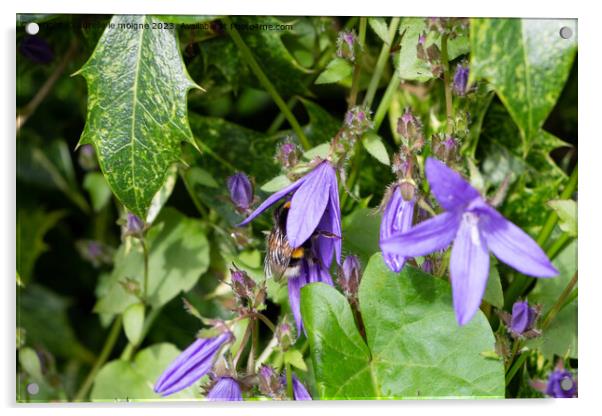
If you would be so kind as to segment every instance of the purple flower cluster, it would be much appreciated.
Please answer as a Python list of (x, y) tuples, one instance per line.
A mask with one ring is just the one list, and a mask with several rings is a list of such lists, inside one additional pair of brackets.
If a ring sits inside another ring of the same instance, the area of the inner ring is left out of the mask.
[(401, 231), (381, 240), (381, 247), (384, 252), (393, 254), (403, 258), (421, 256), (446, 248), (453, 242), (450, 261), (450, 273), (454, 307), (459, 325), (463, 325), (470, 321), (479, 308), (485, 289), (489, 272), (489, 262), (490, 250), (500, 260), (524, 274), (536, 277), (553, 277), (559, 273), (543, 251), (532, 238), (490, 206), (486, 202), (478, 192), (456, 172), (446, 166), (441, 162), (432, 158), (428, 158), (425, 165), (426, 176), (434, 195), (444, 212), (409, 229)]

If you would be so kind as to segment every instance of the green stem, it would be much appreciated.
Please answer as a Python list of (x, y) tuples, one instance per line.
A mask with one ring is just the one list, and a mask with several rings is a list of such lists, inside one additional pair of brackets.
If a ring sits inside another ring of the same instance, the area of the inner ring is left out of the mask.
[(148, 286), (149, 264), (149, 253), (147, 245), (144, 236), (140, 240), (143, 250), (144, 272), (143, 293), (143, 297), (145, 304), (148, 304)]
[(507, 373), (506, 376), (506, 385), (508, 385), (511, 381), (516, 373), (520, 368), (523, 364), (526, 359), (528, 354), (524, 352), (519, 355), (519, 356), (517, 360), (515, 361), (513, 365)]
[(258, 347), (258, 334), (259, 328), (257, 319), (253, 319), (249, 324), (253, 326), (251, 338), (252, 338), (251, 347), (247, 361), (247, 373), (251, 375), (254, 371), (255, 365), (255, 357)]
[(180, 176), (189, 195), (198, 212), (200, 213), (202, 217), (208, 217), (209, 213), (201, 203), (188, 180), (186, 172), (180, 171)]
[(376, 65), (375, 69), (373, 73), (363, 102), (363, 106), (369, 108), (371, 107), (374, 97), (382, 76), (383, 71), (387, 62), (392, 44), (400, 21), (400, 17), (395, 17), (391, 19), (388, 31), (387, 38), (387, 42), (383, 43)]
[[(355, 143), (354, 150), (354, 155), (352, 163), (351, 172), (346, 185), (347, 189), (351, 192), (353, 192), (353, 188), (359, 176), (360, 169), (361, 165), (362, 157), (361, 147), (362, 145), (360, 139)], [(346, 191), (342, 195), (340, 205), (341, 207), (345, 208), (349, 195)]]
[(98, 372), (107, 360), (114, 347), (120, 333), (122, 325), (122, 316), (119, 315), (114, 322), (100, 354), (97, 359), (94, 365), (76, 394), (73, 401), (78, 402), (83, 401), (92, 385)]
[(441, 57), (443, 69), (444, 82), (444, 86), (446, 106), (446, 114), (447, 118), (446, 129), (447, 134), (451, 135), (453, 132), (453, 124), (454, 116), (453, 111), (452, 92), (452, 88), (450, 76), (449, 60), (448, 55), (448, 35), (443, 33), (441, 40)]
[(290, 364), (287, 361), (285, 364), (286, 373), (287, 387), (287, 393), (288, 397), (292, 400), (294, 400), (293, 387), (292, 376), (292, 372)]
[(398, 87), (401, 80), (397, 71), (395, 71), (392, 77), (378, 106), (373, 119), (373, 125), (374, 131), (378, 131), (383, 121), (385, 116), (389, 110), (390, 105), (394, 94)]
[[(286, 118), (283, 112), (279, 112), (278, 114), (271, 124), (266, 132), (267, 135), (272, 135), (276, 133)], [(289, 108), (292, 112), (292, 110), (298, 101), (298, 96), (294, 96), (288, 100), (286, 104), (287, 108)]]
[(552, 244), (546, 251), (547, 256), (551, 259), (555, 258), (555, 257), (558, 253), (572, 238), (568, 233), (564, 233), (556, 240), (555, 240)]
[(196, 145), (204, 152), (228, 169), (234, 172), (238, 169), (230, 163), (226, 160), (222, 158), (217, 154), (209, 147), (201, 141), (199, 140), (195, 140)]
[(152, 308), (145, 321), (140, 338), (138, 344), (128, 343), (120, 355), (120, 359), (124, 360), (129, 361), (139, 345), (140, 345), (150, 329), (150, 328), (159, 314), (162, 308)]
[(367, 18), (361, 17), (359, 20), (358, 53), (356, 57), (354, 68), (351, 90), (349, 98), (348, 103), (349, 108), (354, 107), (356, 103), (359, 90), (359, 86), (361, 70), (361, 64), (363, 56), (365, 39), (366, 33), (367, 22)]
[(274, 350), (278, 345), (278, 340), (275, 334), (274, 334), (272, 338), (263, 351), (259, 356), (255, 363), (255, 371), (258, 371), (262, 364), (266, 362), (273, 352)]
[(259, 64), (231, 21), (230, 17), (223, 17), (224, 20), (228, 27), (230, 36), (238, 48), (241, 54), (254, 74), (262, 85), (271, 96), (274, 101), (286, 118), (298, 137), (301, 144), (305, 150), (309, 150), (311, 146), (300, 125), (284, 101), (279, 94), (274, 86), (264, 72)]

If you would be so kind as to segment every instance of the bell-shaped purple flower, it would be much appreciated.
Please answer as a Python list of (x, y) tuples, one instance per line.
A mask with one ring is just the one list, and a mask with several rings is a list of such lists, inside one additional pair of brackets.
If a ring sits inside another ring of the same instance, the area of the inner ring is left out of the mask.
[(205, 397), (211, 401), (241, 401), (243, 400), (240, 386), (237, 381), (230, 377), (220, 377)]
[(253, 202), (253, 186), (247, 175), (242, 172), (238, 172), (226, 179), (231, 201), (237, 209), (244, 211), (248, 209)]
[(412, 227), (412, 223), (415, 201), (415, 197), (410, 200), (405, 200), (401, 193), (399, 185), (396, 185), (391, 188), (390, 194), (386, 203), (380, 226), (380, 245), (385, 263), (392, 271), (397, 273), (401, 271), (405, 262), (406, 257), (388, 249), (383, 243), (393, 236), (407, 231)]
[(563, 368), (558, 368), (550, 373), (545, 390), (546, 395), (556, 398), (569, 398), (576, 397), (577, 393), (577, 383), (570, 372)]
[(381, 240), (381, 250), (403, 257), (423, 256), (447, 247), (453, 242), (450, 260), (450, 270), (454, 307), (459, 325), (463, 325), (470, 321), (479, 308), (486, 287), (489, 271), (489, 254), (490, 250), (500, 260), (524, 274), (536, 277), (553, 277), (559, 273), (543, 251), (532, 238), (486, 203), (477, 190), (462, 178), (459, 174), (433, 158), (428, 158), (425, 165), (426, 176), (432, 191), (439, 203), (446, 211), (413, 227), (408, 231), (397, 233), (390, 237)]
[(303, 245), (314, 233), (318, 232), (316, 238), (317, 251), (324, 267), (329, 267), (335, 252), (338, 265), (341, 260), (341, 225), (339, 195), (335, 170), (329, 161), (322, 161), (310, 172), (295, 182), (270, 196), (238, 226), (243, 226), (247, 224), (275, 203), (292, 193), (292, 196), (286, 222), (286, 232), (289, 245), (294, 249)]
[(197, 339), (173, 361), (163, 373), (157, 381), (154, 388), (155, 392), (164, 396), (170, 395), (179, 391), (191, 385), (209, 372), (212, 368), (218, 352), (225, 343), (231, 340), (232, 335), (228, 332), (224, 332), (218, 336), (210, 338)]
[[(309, 400), (313, 400), (306, 388), (296, 376), (295, 374), (292, 374), (293, 394), (294, 400), (298, 401)], [(286, 379), (285, 384), (286, 386)]]

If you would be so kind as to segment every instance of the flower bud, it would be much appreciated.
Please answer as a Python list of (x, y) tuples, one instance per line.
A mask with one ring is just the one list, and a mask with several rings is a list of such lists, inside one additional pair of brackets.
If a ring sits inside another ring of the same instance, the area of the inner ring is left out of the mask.
[(255, 290), (256, 284), (254, 280), (248, 276), (247, 272), (240, 270), (231, 270), (231, 285), (234, 293), (239, 300), (250, 300), (254, 298), (255, 294)]
[(113, 256), (113, 249), (110, 247), (100, 242), (92, 240), (80, 240), (76, 242), (76, 247), (82, 258), (88, 261), (95, 267), (99, 267), (104, 264), (111, 264)]
[(356, 53), (357, 37), (353, 31), (348, 32), (344, 31), (339, 32), (337, 40), (337, 57), (349, 60), (349, 61), (354, 62)]
[(299, 155), (299, 150), (296, 144), (289, 141), (285, 141), (279, 145), (276, 156), (276, 160), (279, 162), (282, 167), (286, 169), (290, 169), (294, 167), (298, 163)]
[(517, 301), (513, 305), (510, 323), (510, 331), (514, 337), (523, 336), (532, 337), (540, 334), (534, 327), (540, 312), (539, 308), (529, 306), (528, 301)]
[(360, 281), (361, 279), (361, 266), (358, 258), (354, 255), (350, 255), (345, 258), (341, 268), (338, 271), (338, 282), (347, 297), (351, 299), (356, 299)]
[(462, 65), (458, 65), (455, 72), (453, 79), (453, 90), (457, 95), (462, 96), (466, 95), (468, 88), (469, 67)]
[(94, 148), (92, 145), (87, 144), (81, 146), (78, 153), (78, 163), (84, 170), (88, 171), (97, 170), (98, 166)]
[(138, 237), (142, 236), (145, 227), (143, 221), (136, 215), (130, 212), (128, 212), (126, 217), (124, 235), (130, 235)]
[(372, 123), (370, 117), (370, 113), (368, 109), (359, 106), (355, 106), (347, 111), (345, 115), (345, 124), (351, 134), (354, 135), (359, 136), (372, 127)]
[(283, 385), (278, 375), (271, 366), (266, 365), (262, 365), (259, 371), (258, 376), (258, 386), (261, 393), (270, 397), (275, 398), (283, 398)]
[(281, 322), (277, 327), (275, 333), (277, 339), (280, 346), (283, 350), (286, 350), (295, 343), (296, 339), (291, 326), (286, 322)]
[(227, 179), (227, 184), (230, 196), (230, 198), (236, 209), (243, 211), (247, 210), (251, 205), (253, 201), (253, 186), (247, 175), (242, 172), (238, 172)]
[(410, 201), (414, 199), (415, 195), (416, 186), (413, 180), (409, 179), (403, 179), (400, 184), (399, 188), (403, 199), (406, 201)]
[(422, 128), (422, 124), (418, 118), (414, 116), (410, 109), (408, 107), (398, 120), (397, 127), (397, 131), (408, 143), (409, 147), (413, 150), (420, 150), (424, 143)]
[(29, 60), (37, 64), (49, 64), (54, 58), (54, 53), (49, 43), (45, 40), (38, 36), (32, 35), (34, 36), (29, 35), (24, 37), (19, 44), (19, 52)]
[(425, 259), (421, 266), (421, 270), (425, 273), (429, 274), (433, 274), (434, 269), (432, 260), (427, 258), (428, 259)]

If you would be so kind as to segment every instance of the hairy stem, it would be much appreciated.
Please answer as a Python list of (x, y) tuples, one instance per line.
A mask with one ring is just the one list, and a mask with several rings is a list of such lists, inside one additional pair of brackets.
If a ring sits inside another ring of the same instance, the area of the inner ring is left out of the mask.
[(243, 57), (256, 77), (272, 98), (291, 126), (297, 135), (301, 144), (305, 150), (308, 150), (311, 146), (300, 125), (265, 73), (240, 35), (229, 17), (223, 17), (224, 20), (228, 27), (230, 36), (239, 49)]
[(357, 97), (359, 90), (359, 84), (361, 72), (361, 65), (364, 51), (364, 47), (366, 32), (367, 22), (367, 18), (361, 17), (359, 20), (359, 32), (358, 41), (359, 51), (356, 57), (353, 74), (351, 92), (348, 101), (348, 107), (350, 108), (356, 105)]
[(91, 387), (98, 372), (107, 360), (113, 349), (118, 338), (122, 325), (122, 317), (120, 314), (115, 320), (107, 337), (101, 352), (91, 370), (86, 377), (83, 383), (77, 392), (74, 398), (73, 402), (80, 402), (84, 400), (87, 395), (89, 390)]
[(446, 108), (446, 131), (449, 136), (453, 133), (453, 125), (454, 115), (452, 97), (452, 86), (451, 82), (450, 73), (448, 53), (448, 35), (443, 33), (441, 40), (441, 58), (443, 69), (444, 85)]

